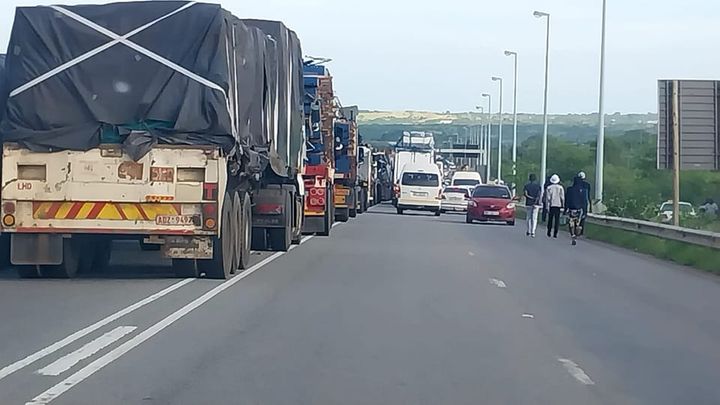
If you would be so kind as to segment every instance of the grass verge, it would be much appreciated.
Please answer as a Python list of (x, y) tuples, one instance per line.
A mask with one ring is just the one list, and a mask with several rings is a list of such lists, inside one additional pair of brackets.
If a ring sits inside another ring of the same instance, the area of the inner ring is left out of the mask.
[[(677, 241), (669, 240), (645, 234), (593, 224), (586, 223), (585, 238), (596, 240), (641, 253), (653, 256), (657, 258), (670, 261), (720, 275), (720, 250)], [(521, 209), (516, 211), (516, 218), (525, 220), (525, 211)]]

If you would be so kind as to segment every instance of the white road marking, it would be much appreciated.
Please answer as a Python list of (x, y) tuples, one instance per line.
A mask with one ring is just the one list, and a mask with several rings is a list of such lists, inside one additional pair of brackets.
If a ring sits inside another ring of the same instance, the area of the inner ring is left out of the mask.
[(491, 284), (499, 288), (506, 288), (507, 286), (505, 282), (501, 280), (493, 278), (490, 278), (489, 280), (490, 284)]
[(590, 378), (576, 363), (569, 359), (559, 358), (558, 357), (558, 361), (563, 365), (570, 375), (581, 383), (585, 385), (593, 385), (595, 384)]
[(120, 326), (99, 337), (83, 346), (77, 350), (67, 355), (62, 357), (44, 368), (37, 370), (37, 374), (52, 376), (57, 376), (68, 370), (74, 366), (79, 362), (91, 356), (135, 330), (137, 326)]
[(26, 357), (0, 369), (0, 380), (46, 356), (51, 354), (60, 349), (114, 321), (145, 306), (174, 291), (195, 280), (194, 278), (190, 278), (181, 280), (172, 285), (133, 304), (93, 324), (70, 335), (61, 340), (50, 345)]
[(341, 222), (336, 222), (330, 227), (333, 228), (342, 224)]
[(522, 316), (524, 318), (533, 319), (535, 318), (533, 314), (525, 313), (523, 313)]
[(468, 254), (470, 256), (475, 256), (475, 254), (473, 252), (469, 251)]
[[(274, 260), (286, 254), (286, 252), (276, 252), (233, 278), (224, 282), (163, 319), (146, 329), (129, 340), (91, 363), (34, 398), (25, 405), (37, 405), (49, 403), (87, 378), (133, 349), (207, 302), (211, 299)], [(300, 242), (308, 241), (313, 236), (308, 236)], [(291, 246), (289, 251), (293, 249), (298, 246)]]

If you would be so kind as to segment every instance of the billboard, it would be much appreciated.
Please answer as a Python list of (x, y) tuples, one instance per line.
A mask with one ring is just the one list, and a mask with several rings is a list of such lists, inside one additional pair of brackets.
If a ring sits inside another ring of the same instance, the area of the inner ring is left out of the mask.
[[(678, 85), (679, 107), (678, 105), (680, 142), (680, 167), (684, 170), (720, 170), (720, 135), (718, 129), (720, 120), (718, 115), (719, 111), (720, 81), (706, 80), (679, 80)], [(673, 80), (658, 80), (658, 124), (657, 165), (658, 169), (672, 169), (673, 165), (673, 96)]]

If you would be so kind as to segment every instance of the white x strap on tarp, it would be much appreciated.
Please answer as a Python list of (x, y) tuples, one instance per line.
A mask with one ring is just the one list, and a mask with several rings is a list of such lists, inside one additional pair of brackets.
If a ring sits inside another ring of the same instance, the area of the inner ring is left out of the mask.
[(227, 96), (225, 90), (219, 85), (201, 76), (196, 74), (173, 62), (129, 40), (129, 38), (141, 32), (157, 23), (193, 6), (197, 2), (188, 2), (179, 8), (144, 25), (124, 35), (119, 35), (79, 15), (59, 6), (50, 6), (52, 9), (89, 27), (112, 39), (111, 41), (85, 53), (53, 69), (17, 88), (10, 92), (10, 97), (15, 96), (85, 60), (106, 50), (117, 44), (122, 44), (184, 75), (189, 78), (202, 84), (210, 88), (220, 91), (227, 101)]

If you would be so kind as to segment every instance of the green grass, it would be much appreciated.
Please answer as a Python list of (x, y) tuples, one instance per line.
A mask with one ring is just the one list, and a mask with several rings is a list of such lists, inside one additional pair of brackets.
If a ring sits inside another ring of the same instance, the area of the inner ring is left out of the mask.
[(600, 241), (653, 256), (657, 258), (671, 261), (720, 275), (720, 250), (677, 241), (669, 240), (635, 232), (611, 228), (600, 225), (587, 223), (585, 233), (587, 238)]
[[(720, 250), (677, 241), (669, 240), (631, 231), (617, 229), (595, 224), (586, 223), (585, 236), (586, 238), (603, 242), (659, 258), (720, 275)], [(515, 212), (518, 219), (525, 219), (525, 209), (520, 209)]]

